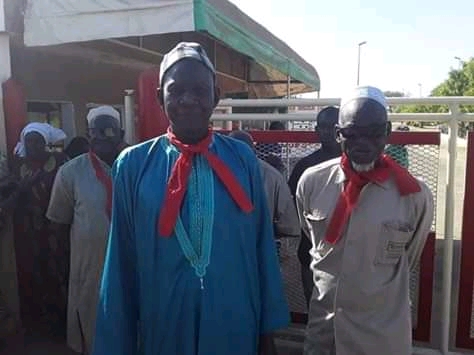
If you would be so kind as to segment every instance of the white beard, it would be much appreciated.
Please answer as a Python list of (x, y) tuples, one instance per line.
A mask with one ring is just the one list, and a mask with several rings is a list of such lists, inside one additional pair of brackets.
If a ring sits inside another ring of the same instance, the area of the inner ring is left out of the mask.
[(372, 162), (368, 164), (358, 164), (352, 161), (351, 160), (351, 164), (353, 168), (356, 172), (367, 172), (373, 169), (375, 164), (375, 162)]

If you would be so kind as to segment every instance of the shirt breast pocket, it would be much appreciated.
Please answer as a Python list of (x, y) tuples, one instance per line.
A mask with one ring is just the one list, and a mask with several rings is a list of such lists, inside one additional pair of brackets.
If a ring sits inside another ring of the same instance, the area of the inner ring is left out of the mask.
[(376, 253), (375, 263), (385, 265), (393, 265), (397, 264), (402, 256), (404, 255), (407, 245), (410, 241), (414, 233), (414, 229), (410, 224), (398, 221), (390, 221), (382, 224), (382, 230), (381, 237), (379, 240)]

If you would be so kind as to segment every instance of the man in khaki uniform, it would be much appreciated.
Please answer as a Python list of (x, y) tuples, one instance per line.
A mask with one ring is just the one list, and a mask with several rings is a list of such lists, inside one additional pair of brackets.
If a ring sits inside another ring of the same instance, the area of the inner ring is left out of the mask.
[(95, 328), (96, 310), (98, 299), (98, 292), (105, 254), (109, 230), (112, 195), (112, 184), (110, 176), (111, 167), (121, 148), (123, 133), (120, 127), (120, 114), (110, 106), (100, 106), (91, 110), (87, 116), (90, 141), (90, 151), (75, 158), (66, 163), (58, 172), (54, 183), (47, 216), (54, 224), (56, 228), (65, 230), (70, 229), (71, 255), (67, 321), (67, 342), (69, 347), (78, 353), (88, 355), (91, 350)]
[[(259, 159), (260, 167), (266, 195), (268, 207), (274, 224), (274, 230), (276, 238), (285, 237), (298, 237), (300, 233), (298, 217), (294, 205), (292, 196), (288, 186), (282, 174), (274, 167), (262, 159)], [(242, 141), (248, 145), (251, 149), (255, 151), (253, 140), (250, 134), (244, 131), (233, 131), (228, 135), (233, 138)]]
[(347, 98), (342, 100), (336, 133), (342, 148), (343, 156), (306, 170), (299, 181), (296, 197), (301, 226), (312, 239), (312, 267), (315, 286), (311, 302), (305, 344), (305, 354), (370, 355), (409, 355), (412, 349), (409, 289), (409, 272), (419, 261), (433, 218), (433, 201), (432, 194), (424, 183), (416, 179), (383, 152), (391, 127), (388, 121), (385, 98), (381, 91), (373, 87), (359, 87)]
[[(288, 182), (291, 194), (295, 197), (296, 195), (297, 184), (301, 176), (306, 169), (310, 167), (315, 166), (323, 162), (341, 156), (341, 149), (340, 145), (337, 141), (334, 132), (334, 128), (338, 121), (339, 108), (333, 106), (329, 106), (322, 109), (317, 115), (315, 131), (318, 133), (321, 145), (317, 150), (298, 161), (293, 169)], [(297, 255), (301, 266), (301, 278), (304, 296), (308, 309), (313, 289), (313, 281), (312, 272), (310, 268), (311, 258), (309, 251), (311, 248), (310, 238), (302, 231), (298, 247)]]

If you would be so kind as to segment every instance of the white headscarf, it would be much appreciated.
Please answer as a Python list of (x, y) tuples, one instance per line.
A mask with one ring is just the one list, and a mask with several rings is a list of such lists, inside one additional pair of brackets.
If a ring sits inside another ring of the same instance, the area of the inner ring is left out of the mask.
[(36, 132), (42, 135), (47, 145), (56, 143), (63, 140), (67, 137), (64, 131), (49, 124), (45, 123), (36, 122), (32, 122), (25, 126), (22, 131), (20, 135), (20, 139), (14, 149), (14, 154), (21, 157), (25, 157), (26, 153), (25, 148), (25, 136), (29, 133)]

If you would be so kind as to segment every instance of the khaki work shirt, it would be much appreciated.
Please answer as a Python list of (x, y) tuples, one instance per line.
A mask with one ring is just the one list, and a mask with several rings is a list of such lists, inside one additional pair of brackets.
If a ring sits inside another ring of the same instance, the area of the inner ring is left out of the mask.
[(276, 236), (299, 236), (300, 232), (299, 222), (296, 210), (290, 190), (282, 174), (272, 166), (263, 160), (259, 159), (261, 173), (270, 214), (273, 219)]
[(412, 349), (412, 331), (409, 292), (409, 272), (418, 262), (433, 220), (433, 197), (427, 186), (420, 180), (421, 192), (401, 197), (392, 178), (382, 184), (370, 183), (364, 187), (341, 238), (335, 246), (324, 242), (325, 232), (346, 178), (340, 166), (340, 157), (306, 170), (299, 181), (296, 196), (298, 210), (302, 229), (311, 237), (312, 245), (311, 251), (312, 261), (311, 265), (315, 286), (311, 302), (305, 344), (305, 354), (370, 355), (409, 355)]
[[(54, 183), (47, 216), (53, 222), (71, 225), (70, 238), (71, 244), (70, 271), (67, 322), (67, 345), (77, 352), (86, 354), (90, 352), (95, 331), (96, 309), (98, 301), (98, 290), (101, 278), (109, 229), (109, 219), (105, 209), (107, 196), (105, 188), (97, 178), (88, 154), (83, 154), (68, 162), (59, 169)], [(110, 174), (110, 167), (101, 161), (105, 170)]]

